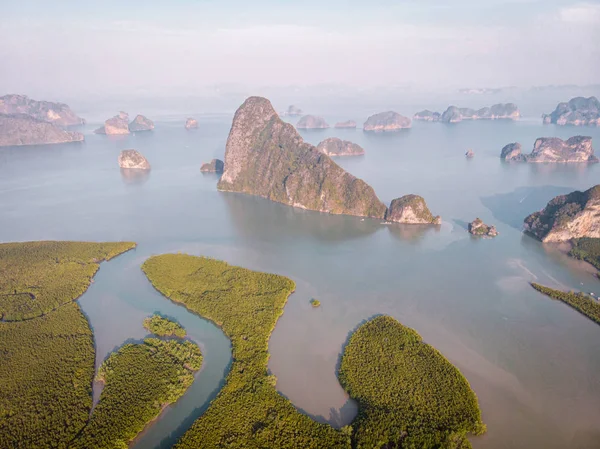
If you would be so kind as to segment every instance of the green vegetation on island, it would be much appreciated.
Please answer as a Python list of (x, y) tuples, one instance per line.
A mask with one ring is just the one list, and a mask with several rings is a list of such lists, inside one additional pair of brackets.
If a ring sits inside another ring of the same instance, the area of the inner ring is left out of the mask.
[(127, 344), (108, 357), (99, 369), (97, 379), (105, 384), (98, 404), (95, 408), (89, 423), (72, 445), (73, 448), (93, 448), (98, 449), (127, 448), (129, 443), (147, 424), (159, 415), (163, 407), (178, 400), (194, 380), (192, 372), (200, 368), (202, 361), (200, 350), (197, 345), (189, 341), (163, 340), (156, 338), (146, 338), (142, 344)]
[(99, 267), (99, 262), (108, 260), (136, 246), (134, 242), (102, 243), (42, 241), (38, 242), (11, 243), (0, 244), (0, 317), (6, 321), (17, 321), (43, 315), (63, 304), (74, 300), (84, 293)]
[(94, 374), (94, 345), (92, 332), (86, 319), (75, 300), (87, 289), (100, 261), (107, 260), (134, 247), (134, 243), (42, 242), (0, 243), (0, 313), (4, 319), (0, 324), (0, 446), (14, 448), (65, 448), (86, 424), (92, 404), (91, 387)]
[(577, 259), (585, 261), (593, 265), (596, 269), (600, 270), (600, 238), (581, 238), (572, 240), (572, 248), (569, 253), (570, 256)]
[(315, 308), (320, 307), (321, 304), (320, 301), (314, 298), (313, 297), (310, 301), (310, 304)]
[(275, 388), (275, 378), (268, 373), (268, 340), (288, 298), (296, 285), (288, 278), (272, 274), (256, 272), (211, 259), (179, 254), (166, 254), (149, 258), (142, 267), (152, 284), (167, 297), (219, 325), (232, 342), (233, 361), (225, 385), (206, 411), (185, 434), (176, 447), (180, 449), (226, 447), (243, 448), (350, 448), (350, 437), (326, 424), (318, 423), (296, 410), (290, 401), (278, 394)]
[(597, 299), (595, 299), (589, 295), (582, 292), (566, 292), (546, 287), (536, 283), (531, 283), (531, 286), (538, 291), (554, 299), (560, 300), (589, 318), (598, 324), (600, 324), (600, 304)]
[(152, 317), (149, 317), (144, 320), (143, 324), (146, 329), (152, 333), (159, 336), (175, 336), (183, 339), (186, 335), (186, 331), (180, 324), (162, 316), (155, 313)]
[(466, 448), (471, 446), (466, 437), (467, 433), (478, 434), (485, 432), (476, 396), (465, 377), (433, 347), (423, 342), (419, 334), (388, 316), (379, 316), (362, 325), (350, 338), (343, 354), (339, 374), (340, 383), (359, 404), (359, 414), (353, 424), (354, 448)]

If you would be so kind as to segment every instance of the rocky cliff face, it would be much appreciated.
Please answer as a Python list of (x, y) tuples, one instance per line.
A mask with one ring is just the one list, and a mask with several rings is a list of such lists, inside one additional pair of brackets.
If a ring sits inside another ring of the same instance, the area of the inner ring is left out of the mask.
[(441, 116), (439, 120), (448, 123), (457, 123), (464, 120), (484, 120), (507, 119), (515, 120), (520, 118), (520, 112), (517, 106), (512, 103), (507, 103), (505, 104), (496, 104), (490, 107), (486, 107), (476, 110), (469, 108), (459, 108), (455, 106), (450, 106)]
[(249, 97), (235, 114), (226, 147), (224, 171), (218, 186), (219, 190), (245, 193), (259, 196), (296, 207), (330, 213), (383, 218), (387, 209), (369, 185), (345, 171), (313, 146), (304, 142), (292, 125), (284, 122), (280, 119), (267, 99), (259, 97)]
[(561, 242), (583, 237), (600, 238), (600, 185), (597, 185), (584, 192), (576, 191), (566, 195), (560, 195), (551, 200), (543, 210), (530, 215), (525, 219), (524, 230), (528, 232), (544, 242)]
[(154, 125), (153, 121), (142, 115), (137, 115), (133, 121), (129, 125), (129, 132), (149, 131), (154, 129)]
[(389, 111), (376, 114), (369, 117), (362, 127), (364, 131), (374, 132), (393, 131), (405, 128), (409, 128), (412, 126), (411, 119), (401, 115), (393, 111)]
[(474, 235), (494, 237), (498, 235), (498, 233), (495, 226), (489, 226), (484, 223), (481, 219), (477, 218), (474, 221), (468, 224), (468, 232)]
[(418, 120), (434, 122), (440, 121), (441, 117), (441, 113), (428, 110), (424, 110), (415, 114), (414, 114), (413, 118), (414, 120)]
[(551, 123), (559, 125), (590, 126), (600, 126), (600, 101), (595, 97), (583, 98), (585, 97), (576, 97), (567, 102), (559, 103), (554, 111), (550, 114), (544, 114), (542, 117), (545, 124)]
[(8, 146), (52, 144), (74, 142), (79, 142), (84, 140), (83, 134), (76, 132), (69, 132), (51, 123), (37, 119), (25, 114), (11, 114), (13, 115), (0, 114), (0, 146)]
[(363, 148), (357, 144), (349, 141), (339, 139), (339, 138), (331, 137), (333, 138), (328, 138), (318, 144), (317, 149), (325, 154), (329, 156), (344, 156), (363, 155), (365, 152)]
[(194, 129), (198, 128), (198, 123), (196, 119), (192, 118), (187, 118), (185, 124), (185, 128), (189, 130), (190, 129)]
[(559, 138), (538, 138), (535, 142), (533, 150), (531, 154), (527, 156), (527, 162), (565, 162), (569, 163), (592, 162), (597, 162), (598, 160), (594, 153), (592, 146), (592, 138), (583, 136), (574, 136), (565, 141)]
[(322, 129), (329, 128), (329, 124), (321, 117), (314, 116), (310, 115), (306, 115), (301, 118), (298, 122), (296, 126), (299, 129)]
[(140, 153), (133, 149), (129, 149), (121, 151), (121, 152), (118, 158), (118, 162), (120, 167), (124, 169), (131, 169), (148, 170), (151, 168), (149, 163), (145, 157)]
[(411, 194), (394, 199), (391, 203), (385, 217), (385, 220), (399, 223), (412, 224), (441, 224), (441, 216), (433, 216), (426, 204), (424, 199), (420, 196)]
[(202, 165), (200, 169), (201, 172), (207, 172), (222, 173), (224, 168), (224, 162), (218, 159), (212, 159), (211, 162), (202, 164)]
[(71, 126), (84, 124), (85, 120), (75, 114), (66, 104), (43, 101), (38, 101), (31, 99), (26, 96), (13, 94), (0, 97), (0, 113), (8, 115), (19, 114), (24, 114), (32, 117), (38, 120), (45, 121), (60, 126)]
[(353, 120), (349, 120), (347, 121), (341, 122), (337, 122), (334, 127), (337, 128), (355, 128), (357, 127), (357, 123)]
[(526, 160), (525, 156), (522, 153), (522, 148), (520, 143), (517, 142), (508, 144), (502, 148), (500, 158), (506, 161), (510, 161), (521, 162)]
[(95, 133), (99, 134), (116, 135), (120, 135), (129, 134), (129, 122), (128, 124), (129, 117), (126, 112), (121, 111), (119, 114), (105, 121), (105, 125), (102, 127), (94, 131)]

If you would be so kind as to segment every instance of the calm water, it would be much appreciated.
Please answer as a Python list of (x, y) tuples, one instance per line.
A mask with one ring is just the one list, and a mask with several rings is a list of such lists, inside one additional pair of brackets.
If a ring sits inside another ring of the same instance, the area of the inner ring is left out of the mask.
[[(567, 137), (583, 132), (600, 142), (600, 130), (542, 126), (537, 119), (518, 122), (467, 122), (456, 125), (416, 123), (412, 129), (393, 134), (370, 135), (358, 130), (333, 130), (302, 133), (311, 144), (333, 135), (359, 142), (367, 151), (364, 157), (338, 159), (341, 166), (370, 183), (384, 202), (409, 192), (423, 195), (434, 214), (440, 214), (445, 222), (439, 227), (385, 226), (376, 221), (306, 212), (247, 196), (216, 192), (217, 176), (199, 173), (201, 163), (223, 155), (231, 118), (227, 116), (203, 116), (198, 131), (185, 131), (182, 120), (158, 122), (156, 131), (118, 138), (88, 134), (84, 144), (0, 149), (0, 241), (59, 239), (107, 241), (135, 240), (139, 248), (103, 265), (80, 303), (95, 331), (98, 365), (108, 353), (128, 341), (138, 341), (146, 335), (140, 322), (155, 311), (177, 318), (202, 347), (206, 363), (187, 394), (136, 440), (135, 448), (168, 447), (204, 409), (221, 386), (230, 361), (230, 343), (216, 327), (165, 299), (153, 289), (139, 268), (148, 255), (179, 251), (221, 258), (235, 264), (292, 277), (298, 284), (272, 337), (270, 368), (278, 379), (277, 388), (301, 410), (319, 420), (338, 426), (351, 422), (357, 409), (338, 385), (335, 372), (341, 349), (350, 332), (373, 314), (388, 313), (412, 327), (463, 371), (478, 395), (489, 433), (472, 441), (475, 448), (600, 448), (600, 327), (562, 304), (543, 297), (527, 285), (532, 280), (554, 286), (600, 292), (600, 283), (588, 267), (520, 233), (522, 219), (558, 194), (600, 183), (600, 166), (556, 166), (501, 163), (498, 157), (502, 145), (518, 140), (528, 152), (537, 136)], [(117, 155), (124, 148), (136, 148), (148, 158), (153, 168), (148, 177), (130, 177), (118, 170)], [(477, 216), (498, 228), (500, 235), (494, 240), (470, 238), (464, 227)], [(325, 116), (330, 123), (343, 119), (364, 120), (364, 116)], [(311, 297), (319, 298), (323, 306), (313, 310), (309, 303)], [(463, 155), (471, 147), (476, 157), (467, 161)]]

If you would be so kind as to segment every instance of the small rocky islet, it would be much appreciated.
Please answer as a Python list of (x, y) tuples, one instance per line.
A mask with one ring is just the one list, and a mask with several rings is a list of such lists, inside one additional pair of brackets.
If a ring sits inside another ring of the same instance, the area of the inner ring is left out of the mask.
[(350, 141), (343, 140), (335, 137), (331, 137), (324, 140), (317, 145), (317, 149), (330, 157), (339, 156), (349, 156), (364, 155), (365, 153), (364, 149), (359, 145)]
[(198, 127), (198, 123), (196, 119), (189, 117), (188, 119), (187, 117), (184, 127), (188, 130), (193, 129), (197, 129)]
[(392, 200), (390, 206), (386, 212), (385, 221), (406, 224), (433, 224), (437, 225), (441, 224), (441, 216), (433, 216), (422, 196), (410, 194)]
[(594, 96), (588, 98), (582, 97), (576, 97), (566, 102), (559, 103), (553, 112), (549, 114), (543, 114), (542, 119), (544, 124), (568, 125), (577, 126), (600, 126), (600, 101)]
[(521, 153), (521, 144), (517, 142), (506, 145), (501, 151), (500, 157), (505, 161), (539, 163), (583, 163), (598, 162), (598, 158), (594, 155), (594, 151), (592, 145), (592, 138), (587, 136), (574, 136), (565, 141), (559, 138), (553, 137), (543, 137), (536, 140), (532, 151), (528, 156)]
[(203, 163), (200, 169), (201, 172), (205, 172), (210, 173), (208, 172), (217, 173), (223, 173), (224, 163), (222, 160), (218, 159), (212, 159), (211, 161), (207, 163)]
[(147, 131), (153, 130), (155, 128), (153, 121), (142, 115), (137, 115), (130, 123), (128, 113), (121, 111), (115, 116), (106, 120), (104, 125), (94, 131), (96, 134), (117, 135), (125, 135), (132, 132)]
[(122, 150), (118, 158), (118, 161), (120, 168), (125, 169), (146, 170), (150, 170), (151, 167), (147, 159), (139, 152), (133, 149)]
[(495, 226), (491, 226), (484, 223), (480, 218), (476, 218), (474, 221), (468, 224), (468, 232), (473, 235), (480, 236), (484, 236), (495, 237), (498, 235), (498, 231), (496, 230)]
[(282, 114), (283, 116), (296, 117), (301, 116), (303, 113), (302, 109), (294, 105), (290, 105)]
[(501, 104), (503, 103), (495, 104), (490, 107), (485, 107), (477, 110), (469, 108), (461, 108), (454, 106), (450, 106), (442, 113), (425, 110), (417, 113), (412, 117), (416, 120), (435, 122), (456, 123), (466, 120), (489, 120), (508, 119), (515, 120), (519, 119), (521, 115), (517, 105), (511, 103)]

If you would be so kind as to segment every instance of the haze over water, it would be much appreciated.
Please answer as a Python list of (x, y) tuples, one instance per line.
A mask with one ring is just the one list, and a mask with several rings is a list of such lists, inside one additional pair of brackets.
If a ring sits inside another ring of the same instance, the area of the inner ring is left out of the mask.
[[(589, 188), (600, 180), (600, 165), (566, 165), (504, 164), (498, 156), (505, 143), (518, 141), (528, 153), (537, 137), (585, 134), (600, 142), (600, 129), (542, 126), (541, 120), (465, 122), (453, 125), (414, 122), (412, 129), (390, 134), (364, 134), (361, 129), (301, 132), (306, 141), (315, 144), (329, 135), (351, 140), (365, 147), (366, 156), (335, 159), (341, 166), (370, 184), (384, 202), (408, 193), (423, 195), (433, 213), (443, 216), (441, 227), (382, 225), (381, 221), (303, 211), (249, 196), (217, 192), (217, 175), (199, 173), (201, 163), (223, 155), (232, 116), (197, 116), (201, 128), (186, 132), (183, 115), (156, 123), (155, 131), (114, 138), (90, 133), (100, 124), (87, 124), (84, 144), (0, 149), (0, 241), (53, 239), (106, 241), (134, 240), (139, 248), (103, 265), (80, 303), (94, 330), (98, 363), (126, 341), (145, 337), (142, 320), (156, 311), (177, 318), (202, 347), (206, 362), (190, 390), (139, 438), (135, 447), (151, 448), (172, 443), (201, 412), (220, 387), (229, 365), (229, 342), (216, 327), (173, 304), (154, 290), (139, 268), (149, 255), (179, 251), (215, 257), (230, 263), (289, 276), (298, 283), (270, 340), (270, 368), (278, 379), (277, 388), (301, 410), (319, 420), (339, 427), (352, 421), (357, 407), (346, 397), (335, 376), (337, 361), (349, 333), (374, 314), (389, 314), (414, 329), (462, 370), (478, 395), (488, 433), (472, 440), (474, 448), (594, 448), (600, 440), (600, 327), (566, 306), (537, 293), (527, 283), (533, 280), (561, 288), (600, 292), (600, 282), (589, 267), (520, 233), (523, 218), (560, 193)], [(149, 176), (129, 178), (121, 173), (116, 162), (120, 150), (133, 147), (146, 156), (153, 167)], [(473, 239), (464, 227), (477, 216), (500, 231), (496, 239)], [(330, 124), (349, 118), (362, 123), (366, 117), (342, 109), (324, 115)], [(323, 306), (313, 310), (308, 301), (314, 296)], [(470, 161), (463, 156), (470, 147), (476, 154)]]

